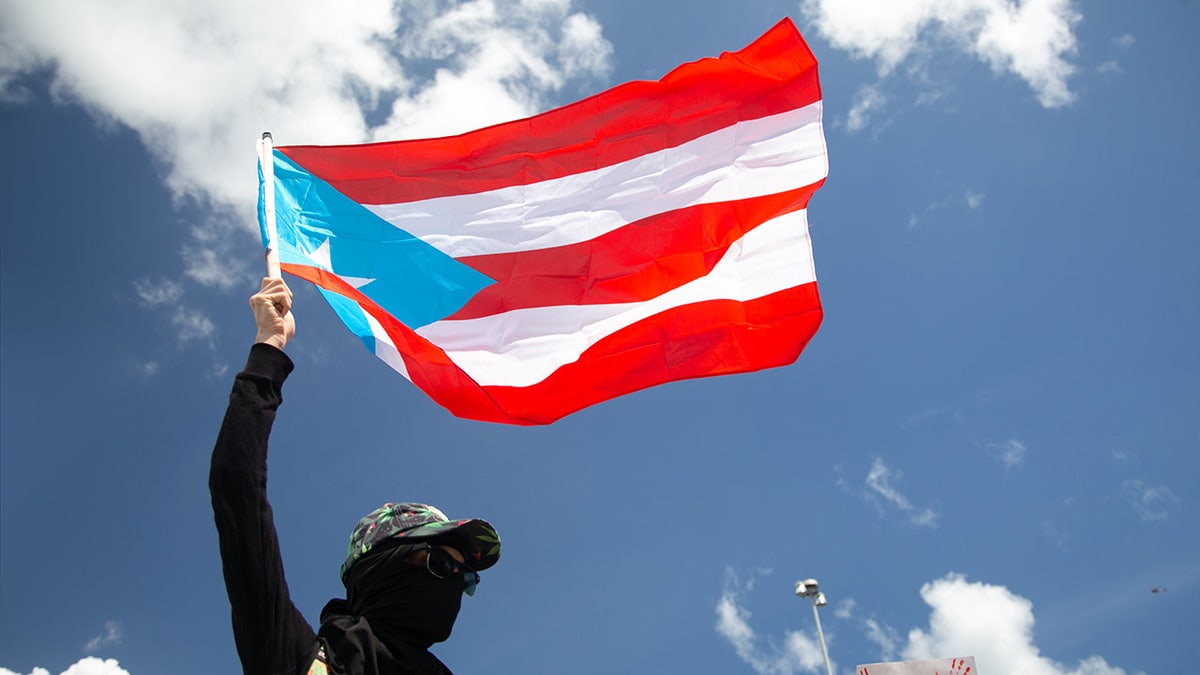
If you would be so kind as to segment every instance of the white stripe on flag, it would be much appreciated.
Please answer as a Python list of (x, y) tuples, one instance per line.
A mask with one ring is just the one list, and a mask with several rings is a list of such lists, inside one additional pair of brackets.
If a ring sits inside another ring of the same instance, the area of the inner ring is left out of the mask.
[(398, 372), (411, 381), (405, 362), (386, 331), (380, 322), (368, 312), (362, 312), (375, 339), (374, 354)]
[(827, 157), (821, 123), (822, 109), (820, 101), (808, 106), (768, 117), (738, 123), (681, 145), (601, 169), (524, 186), (514, 186), (486, 192), (389, 205), (365, 205), (383, 219), (453, 257), (542, 249), (585, 241), (650, 216), (693, 205), (716, 203), (769, 195), (814, 184), (827, 176)]
[(711, 273), (645, 302), (604, 305), (563, 306), (523, 309), (478, 319), (436, 322), (418, 329), (418, 333), (443, 349), (451, 359), (480, 385), (529, 386), (541, 381), (563, 365), (576, 361), (584, 351), (611, 333), (673, 307), (717, 299), (750, 300), (815, 281), (815, 276), (805, 210), (798, 211), (767, 221), (733, 244)]

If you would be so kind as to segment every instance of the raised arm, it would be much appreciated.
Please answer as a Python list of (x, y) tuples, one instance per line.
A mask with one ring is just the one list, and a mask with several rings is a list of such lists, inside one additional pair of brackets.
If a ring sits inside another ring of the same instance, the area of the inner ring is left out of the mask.
[(290, 311), (292, 294), (282, 279), (264, 279), (261, 290), (250, 299), (258, 331), (244, 369), (235, 378), (229, 404), (213, 451), (209, 481), (224, 576), (232, 611), (233, 633), (245, 675), (279, 675), (299, 672), (311, 660), (316, 638), (315, 633), (291, 601), (285, 577), (273, 515), (266, 493), (268, 439), (278, 406), (282, 401), (281, 387), (294, 365), (281, 350), (294, 335), (295, 323)]

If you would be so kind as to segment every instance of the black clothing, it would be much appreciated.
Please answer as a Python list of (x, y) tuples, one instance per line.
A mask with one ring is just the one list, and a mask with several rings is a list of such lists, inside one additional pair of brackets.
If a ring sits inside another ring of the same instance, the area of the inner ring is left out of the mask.
[(439, 580), (422, 567), (415, 566), (407, 561), (415, 546), (399, 546), (370, 553), (355, 563), (349, 570), (345, 580), (348, 608), (352, 614), (370, 617), (372, 629), (381, 640), (388, 643), (406, 642), (427, 650), (434, 643), (448, 639), (462, 603), (463, 587), (461, 575), (455, 574)]
[[(294, 365), (282, 351), (261, 343), (253, 345), (244, 370), (236, 376), (230, 400), (213, 452), (209, 482), (227, 591), (231, 603), (234, 638), (245, 675), (305, 675), (322, 645), (330, 673), (338, 675), (453, 675), (428, 649), (427, 635), (413, 635), (402, 619), (394, 624), (395, 615), (382, 614), (372, 604), (406, 605), (414, 619), (447, 585), (427, 574), (429, 582), (415, 574), (403, 574), (397, 569), (387, 569), (394, 581), (405, 580), (403, 588), (379, 585), (380, 579), (370, 578), (362, 590), (373, 591), (390, 590), (386, 593), (349, 594), (354, 603), (339, 599), (331, 600), (322, 612), (318, 635), (292, 603), (284, 575), (279, 544), (266, 492), (268, 436), (282, 398), (281, 387)], [(461, 583), (452, 605), (456, 616), (461, 596)], [(420, 568), (405, 566), (408, 571), (421, 572)]]

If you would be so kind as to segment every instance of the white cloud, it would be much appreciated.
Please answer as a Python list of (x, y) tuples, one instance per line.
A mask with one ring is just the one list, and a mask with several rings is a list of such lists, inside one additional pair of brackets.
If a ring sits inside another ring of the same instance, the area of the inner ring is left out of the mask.
[[(181, 251), (186, 277), (202, 286), (213, 287), (228, 291), (239, 285), (239, 282), (250, 277), (247, 261), (259, 258), (247, 252), (244, 247), (235, 246), (236, 239), (231, 239), (225, 231), (236, 221), (232, 219), (210, 220), (210, 228), (196, 228), (192, 229), (193, 241), (183, 245)], [(251, 240), (247, 239), (240, 242), (244, 244)], [(221, 225), (213, 227), (219, 221)]]
[(1074, 27), (1081, 17), (1071, 0), (800, 0), (800, 10), (826, 40), (856, 57), (874, 59), (881, 77), (889, 76), (902, 64), (911, 65), (928, 55), (935, 47), (949, 46), (971, 55), (989, 65), (995, 73), (1019, 76), (1031, 87), (1040, 103), (1048, 109), (1065, 105), (1075, 99), (1067, 81), (1076, 69), (1067, 59), (1077, 51)]
[(1043, 532), (1057, 550), (1070, 551), (1071, 536), (1060, 528), (1056, 523), (1051, 520), (1046, 520), (1043, 524)]
[[(945, 405), (929, 408), (910, 416), (905, 423), (905, 427), (914, 426), (927, 423), (934, 420), (948, 420), (955, 424), (961, 424), (972, 414), (989, 406), (992, 396), (991, 392), (985, 390), (971, 395), (964, 400)], [(929, 208), (935, 208), (932, 204)]]
[(1024, 443), (1017, 439), (1013, 438), (1001, 442), (988, 444), (987, 448), (992, 451), (998, 460), (1008, 468), (1014, 468), (1019, 466), (1023, 463), (1026, 453), (1026, 447)]
[(835, 617), (843, 621), (853, 622), (857, 623), (867, 639), (879, 648), (879, 660), (884, 662), (894, 660), (901, 642), (901, 638), (898, 632), (892, 627), (878, 621), (873, 617), (858, 618), (858, 604), (853, 598), (840, 601), (834, 613)]
[(814, 638), (803, 632), (789, 631), (785, 633), (782, 646), (771, 642), (765, 645), (750, 625), (751, 614), (744, 606), (744, 595), (753, 589), (753, 578), (742, 586), (731, 570), (727, 570), (725, 586), (716, 607), (717, 621), (716, 628), (718, 633), (732, 645), (739, 657), (760, 675), (791, 675), (802, 672), (818, 673), (824, 663), (820, 647)]
[[(906, 227), (911, 230), (923, 222), (926, 218), (938, 212), (946, 210), (957, 212), (959, 207), (965, 204), (969, 212), (979, 212), (986, 197), (984, 193), (972, 187), (967, 187), (961, 196), (951, 194), (931, 202), (919, 211), (910, 213), (906, 222)], [(925, 418), (951, 411), (956, 417), (961, 417), (964, 406), (948, 410), (929, 411), (911, 419), (910, 422), (920, 421)], [(969, 407), (978, 407), (977, 403)]]
[(213, 321), (202, 313), (194, 310), (187, 310), (181, 307), (171, 313), (171, 322), (177, 332), (177, 337), (182, 347), (196, 342), (211, 342), (216, 332), (216, 326)]
[(175, 304), (179, 301), (183, 294), (183, 285), (168, 279), (151, 280), (143, 278), (134, 282), (135, 291), (143, 305), (152, 308)]
[[(120, 667), (118, 661), (111, 659), (102, 660), (95, 657), (86, 657), (64, 670), (60, 675), (130, 675), (127, 671)], [(50, 675), (50, 671), (36, 666), (29, 675)], [(0, 675), (22, 675), (22, 674), (0, 667)]]
[[(1123, 74), (1124, 70), (1118, 60), (1114, 58), (1100, 63), (1096, 68), (1097, 72), (1104, 75), (1116, 75)], [(1136, 39), (1131, 34), (1124, 34), (1112, 39), (1112, 44), (1121, 51), (1127, 51), (1134, 46)]]
[(457, 4), (418, 27), (404, 51), (412, 59), (442, 59), (447, 64), (437, 69), (433, 83), (408, 96), (395, 99), (390, 120), (371, 131), (376, 140), (446, 135), (531, 114), (543, 106), (545, 94), (560, 90), (569, 78), (594, 77), (608, 71), (611, 47), (601, 34), (600, 25), (588, 15), (569, 13), (570, 2), (555, 0), (523, 0), (519, 2), (476, 1)]
[[(134, 281), (135, 291), (142, 305), (150, 309), (160, 310), (174, 329), (177, 341), (182, 347), (197, 343), (207, 343), (212, 346), (212, 341), (217, 332), (216, 325), (210, 318), (200, 311), (186, 307), (182, 300), (184, 293), (183, 284), (164, 278), (153, 280), (143, 278)], [(161, 364), (152, 360), (141, 365), (142, 374), (151, 378), (159, 371)]]
[(220, 362), (214, 362), (206, 372), (206, 376), (211, 380), (224, 381), (227, 375), (230, 371), (230, 367), (228, 363)]
[(986, 195), (969, 187), (963, 195), (969, 209), (973, 211), (978, 211), (981, 207)]
[(857, 609), (857, 602), (851, 598), (840, 600), (835, 608), (834, 613), (837, 618), (844, 620), (848, 620), (853, 617)]
[(563, 38), (558, 47), (558, 55), (567, 77), (587, 76), (609, 72), (612, 47), (602, 36), (602, 27), (598, 21), (587, 15), (577, 13), (569, 16), (563, 24)]
[(1110, 665), (1101, 656), (1089, 656), (1073, 666), (1056, 662), (1042, 655), (1033, 640), (1034, 615), (1032, 602), (1001, 586), (968, 581), (961, 575), (952, 573), (943, 578), (923, 585), (919, 594), (932, 609), (928, 628), (911, 629), (901, 657), (907, 660), (929, 659), (952, 655), (973, 655), (981, 672), (991, 675), (1124, 675), (1127, 671)]
[(1150, 486), (1141, 480), (1127, 480), (1122, 482), (1121, 491), (1122, 497), (1128, 502), (1140, 519), (1147, 522), (1166, 520), (1178, 506), (1179, 500), (1171, 489), (1165, 486)]
[(86, 657), (68, 668), (62, 675), (129, 675), (128, 671), (120, 667), (117, 660), (113, 659), (108, 659), (102, 660), (95, 657)]
[[(133, 130), (164, 169), (164, 183), (177, 201), (198, 206), (203, 215), (181, 251), (184, 278), (200, 285), (228, 289), (256, 278), (254, 246), (256, 177), (254, 143), (263, 130), (271, 130), (277, 143), (352, 143), (387, 138), (453, 133), (530, 114), (545, 107), (570, 82), (602, 77), (609, 68), (611, 49), (595, 19), (572, 10), (570, 0), (362, 0), (338, 5), (320, 0), (166, 0), (109, 0), (98, 4), (69, 0), (0, 0), (0, 96), (9, 101), (29, 100), (30, 76), (46, 76), (55, 99), (87, 108), (101, 125), (123, 125)], [(206, 335), (205, 323), (173, 318), (187, 341)], [(169, 287), (142, 297), (146, 303), (167, 302)]]
[(856, 132), (865, 128), (870, 124), (872, 115), (882, 109), (886, 102), (886, 97), (881, 91), (879, 86), (862, 85), (856, 93), (850, 110), (846, 117), (845, 126), (851, 132)]
[(85, 653), (92, 654), (101, 649), (121, 644), (123, 637), (123, 629), (120, 623), (115, 621), (105, 621), (103, 632), (89, 640), (85, 646)]
[(880, 658), (884, 661), (894, 660), (899, 646), (901, 642), (901, 638), (898, 632), (890, 626), (880, 623), (873, 618), (867, 618), (862, 621), (865, 630), (867, 639), (879, 647)]
[(901, 477), (901, 473), (888, 467), (882, 459), (876, 457), (866, 478), (866, 483), (871, 492), (867, 495), (872, 498), (881, 498), (887, 503), (903, 512), (914, 525), (929, 527), (936, 527), (937, 513), (929, 507), (919, 507), (915, 505), (903, 494), (898, 490), (895, 484)]

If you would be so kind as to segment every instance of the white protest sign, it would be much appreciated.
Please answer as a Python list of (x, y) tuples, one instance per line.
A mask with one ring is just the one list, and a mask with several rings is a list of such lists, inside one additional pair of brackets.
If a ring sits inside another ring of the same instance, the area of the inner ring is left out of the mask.
[(964, 657), (933, 659), (928, 660), (858, 665), (856, 671), (857, 675), (978, 675), (973, 657)]

